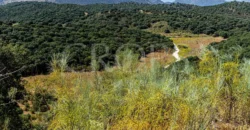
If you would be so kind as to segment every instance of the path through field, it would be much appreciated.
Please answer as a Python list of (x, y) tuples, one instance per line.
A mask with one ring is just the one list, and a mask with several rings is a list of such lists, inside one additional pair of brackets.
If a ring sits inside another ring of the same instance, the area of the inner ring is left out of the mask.
[(180, 50), (179, 49), (177, 45), (175, 43), (174, 45), (175, 53), (174, 51), (173, 55), (176, 59), (176, 62), (180, 61), (181, 59), (179, 55)]

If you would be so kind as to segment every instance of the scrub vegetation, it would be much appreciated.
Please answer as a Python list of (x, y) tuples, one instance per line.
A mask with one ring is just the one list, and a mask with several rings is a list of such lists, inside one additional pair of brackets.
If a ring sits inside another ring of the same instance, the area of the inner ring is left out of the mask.
[[(155, 5), (130, 3), (112, 4), (77, 5), (30, 2), (23, 2), (0, 6), (0, 119), (0, 129), (7, 130), (19, 129), (24, 130), (37, 129), (35, 130), (53, 129), (80, 130), (84, 129), (97, 130), (109, 129), (114, 130), (120, 129), (124, 130), (133, 129), (143, 130), (148, 129), (232, 129), (249, 129), (250, 121), (250, 59), (249, 48), (250, 36), (249, 3), (241, 2), (231, 2), (215, 6), (203, 7), (183, 4)], [(172, 55), (175, 43), (179, 49), (180, 61), (176, 61)]]

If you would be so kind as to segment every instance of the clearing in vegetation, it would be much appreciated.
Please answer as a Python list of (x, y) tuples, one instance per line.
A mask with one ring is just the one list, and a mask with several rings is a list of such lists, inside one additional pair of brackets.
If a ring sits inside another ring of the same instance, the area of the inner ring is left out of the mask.
[(183, 58), (185, 58), (189, 56), (199, 56), (201, 50), (208, 46), (210, 44), (216, 42), (219, 44), (219, 42), (223, 41), (224, 39), (221, 37), (204, 36), (199, 36), (197, 37), (183, 37), (175, 38), (171, 38), (176, 45), (177, 45), (180, 50), (180, 51), (179, 55)]
[[(193, 34), (187, 31), (175, 30), (174, 30), (169, 26), (167, 22), (163, 21), (158, 22), (154, 23), (153, 23), (150, 28), (145, 30), (146, 31), (153, 33), (162, 35), (168, 37), (172, 40), (173, 40), (173, 43), (177, 45), (177, 46), (180, 50), (179, 54), (182, 59), (191, 56), (199, 56), (201, 51), (210, 44), (216, 42), (218, 43), (224, 40), (224, 38), (222, 37), (215, 37), (203, 34)], [(169, 59), (168, 61), (173, 61)]]

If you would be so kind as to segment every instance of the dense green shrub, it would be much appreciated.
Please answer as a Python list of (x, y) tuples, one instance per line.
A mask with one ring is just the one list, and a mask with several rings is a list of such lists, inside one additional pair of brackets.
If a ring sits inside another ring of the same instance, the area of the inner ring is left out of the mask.
[(19, 64), (16, 60), (14, 54), (9, 50), (5, 50), (1, 45), (0, 50), (0, 116), (0, 129), (14, 129), (19, 128), (20, 130), (24, 130), (30, 128), (29, 120), (26, 118), (22, 118), (21, 115), (23, 112), (19, 107), (16, 101), (23, 98), (23, 96), (25, 93), (23, 86), (21, 86), (20, 73), (21, 70)]
[[(211, 7), (203, 7), (181, 4), (152, 5), (131, 3), (125, 3), (110, 5), (100, 4), (79, 6), (81, 5), (61, 5), (49, 3), (28, 2), (22, 3), (15, 3), (0, 7), (0, 38), (4, 44), (18, 45), (23, 49), (22, 53), (26, 52), (26, 58), (21, 61), (25, 65), (29, 65), (29, 69), (25, 71), (28, 74), (32, 74), (48, 72), (48, 63), (51, 59), (51, 55), (55, 53), (61, 53), (66, 50), (71, 52), (71, 57), (69, 63), (70, 66), (78, 70), (90, 70), (90, 65), (93, 58), (90, 50), (96, 45), (106, 45), (109, 49), (107, 56), (101, 58), (104, 63), (114, 64), (114, 54), (118, 48), (125, 44), (135, 44), (141, 46), (147, 54), (151, 45), (157, 44), (162, 46), (173, 47), (171, 41), (163, 37), (144, 32), (141, 30), (151, 27), (151, 24), (161, 21), (166, 21), (170, 27), (167, 33), (179, 30), (185, 30), (200, 34), (202, 33), (217, 36), (222, 36), (226, 38), (249, 30), (250, 21), (248, 17), (250, 13), (247, 9), (248, 3), (243, 3), (233, 2)], [(105, 53), (103, 46), (98, 50), (97, 57), (101, 56)], [(229, 9), (238, 10), (233, 11)]]

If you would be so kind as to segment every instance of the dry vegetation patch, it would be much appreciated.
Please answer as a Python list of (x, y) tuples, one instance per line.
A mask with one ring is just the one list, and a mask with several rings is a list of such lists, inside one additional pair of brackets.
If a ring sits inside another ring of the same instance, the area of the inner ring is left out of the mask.
[(203, 36), (200, 36), (196, 37), (185, 37), (171, 38), (176, 45), (178, 45), (178, 46), (180, 50), (180, 56), (184, 58), (190, 56), (198, 56), (203, 48), (214, 42), (218, 42), (218, 43), (224, 40), (222, 37)]
[(210, 36), (203, 34), (193, 34), (187, 31), (179, 30), (174, 30), (170, 27), (166, 21), (158, 21), (160, 22), (153, 23), (150, 28), (149, 28), (144, 31), (152, 32), (150, 33), (158, 34), (171, 38), (176, 45), (178, 45), (180, 51), (179, 55), (180, 53), (181, 58), (184, 58), (190, 56), (198, 56), (200, 53), (201, 49), (205, 47), (214, 42), (218, 42), (218, 43), (224, 40), (224, 38), (220, 37), (216, 37)]

